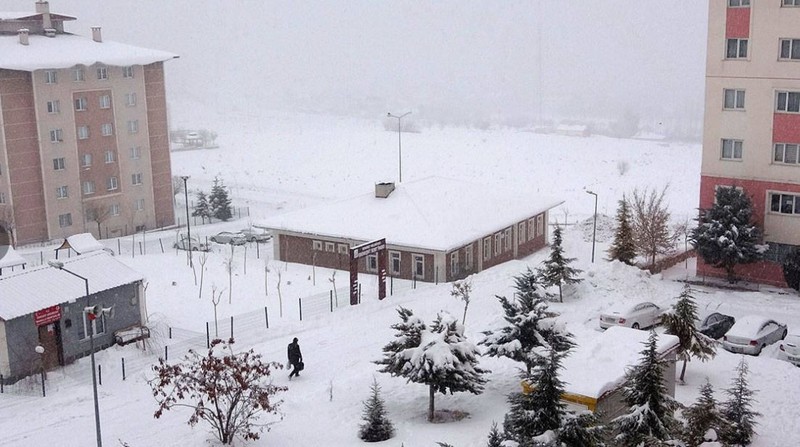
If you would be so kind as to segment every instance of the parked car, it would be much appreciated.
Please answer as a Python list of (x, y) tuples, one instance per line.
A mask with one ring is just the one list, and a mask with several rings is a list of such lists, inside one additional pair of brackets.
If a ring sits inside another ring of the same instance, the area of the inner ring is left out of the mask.
[(722, 344), (723, 348), (731, 352), (748, 354), (753, 355), (759, 355), (764, 347), (785, 338), (788, 332), (786, 325), (765, 317), (756, 315), (749, 315), (738, 319), (734, 325), (724, 337)]
[(178, 243), (173, 244), (173, 248), (176, 248), (181, 250), (204, 251), (209, 251), (209, 248), (207, 244), (199, 242), (196, 238), (192, 237), (190, 243), (189, 239), (183, 236)]
[(789, 334), (780, 345), (779, 348), (781, 352), (780, 358), (785, 359), (796, 366), (800, 366), (800, 334)]
[(716, 340), (724, 336), (729, 331), (736, 321), (734, 317), (717, 312), (712, 312), (701, 319), (699, 324), (697, 326), (698, 331), (708, 337)]
[(629, 307), (618, 309), (614, 309), (601, 313), (600, 318), (600, 327), (606, 329), (612, 326), (619, 326), (630, 327), (635, 329), (651, 327), (659, 324), (665, 310), (659, 306), (651, 302), (642, 302)]
[(209, 238), (213, 242), (221, 244), (240, 245), (245, 245), (247, 241), (246, 237), (242, 234), (238, 233), (223, 231)]
[(269, 241), (272, 237), (271, 233), (267, 231), (261, 231), (253, 228), (241, 229), (240, 233), (245, 237), (248, 242), (255, 242), (259, 243)]

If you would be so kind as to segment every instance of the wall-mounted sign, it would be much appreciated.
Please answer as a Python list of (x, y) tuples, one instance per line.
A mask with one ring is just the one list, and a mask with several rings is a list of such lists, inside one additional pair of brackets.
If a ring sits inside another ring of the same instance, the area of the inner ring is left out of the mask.
[(56, 306), (49, 307), (38, 311), (34, 313), (34, 322), (36, 326), (43, 326), (48, 324), (53, 323), (61, 319), (61, 310), (60, 306), (56, 305)]

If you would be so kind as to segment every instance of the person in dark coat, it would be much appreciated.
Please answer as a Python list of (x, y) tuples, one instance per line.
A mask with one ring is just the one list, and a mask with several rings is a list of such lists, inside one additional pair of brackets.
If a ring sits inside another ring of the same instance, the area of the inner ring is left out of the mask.
[(298, 338), (295, 337), (292, 343), (289, 344), (287, 348), (288, 362), (293, 368), (289, 375), (290, 381), (293, 376), (299, 376), (299, 372), (303, 369), (303, 359), (298, 342)]

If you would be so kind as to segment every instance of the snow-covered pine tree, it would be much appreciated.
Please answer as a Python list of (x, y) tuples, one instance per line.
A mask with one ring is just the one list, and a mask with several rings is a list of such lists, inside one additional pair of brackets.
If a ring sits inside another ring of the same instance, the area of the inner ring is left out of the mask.
[(700, 389), (700, 394), (696, 402), (683, 411), (683, 417), (686, 419), (685, 424), (683, 440), (688, 446), (697, 446), (703, 443), (709, 430), (713, 430), (718, 434), (724, 431), (726, 427), (726, 422), (717, 406), (712, 385), (707, 381)]
[(568, 258), (564, 257), (564, 251), (562, 245), (562, 229), (557, 225), (553, 231), (553, 241), (551, 245), (551, 252), (549, 258), (545, 260), (542, 267), (538, 272), (542, 285), (547, 287), (557, 285), (559, 292), (559, 298), (562, 303), (563, 301), (562, 285), (577, 283), (582, 280), (576, 276), (583, 271), (574, 268), (569, 266), (576, 258)]
[(627, 200), (623, 195), (623, 199), (618, 202), (618, 207), (616, 215), (616, 221), (617, 225), (615, 230), (613, 242), (608, 251), (609, 256), (609, 260), (617, 260), (629, 265), (633, 265), (636, 255), (636, 250), (631, 223), (631, 214)]
[(561, 428), (558, 433), (558, 441), (561, 446), (602, 447), (605, 445), (606, 430), (604, 426), (600, 425), (596, 415), (590, 411), (586, 410), (578, 412), (568, 412), (562, 416), (562, 421)]
[(800, 292), (800, 248), (794, 247), (784, 261), (783, 266), (784, 279), (789, 287)]
[(483, 332), (485, 338), (478, 343), (487, 347), (485, 354), (494, 357), (506, 357), (524, 364), (527, 374), (531, 373), (532, 367), (541, 359), (537, 348), (552, 348), (559, 352), (565, 352), (574, 346), (571, 336), (556, 320), (554, 314), (548, 312), (548, 304), (530, 269), (527, 272), (515, 278), (516, 287), (519, 292), (512, 301), (497, 295), (503, 309), (505, 326)]
[(497, 425), (494, 421), (491, 428), (488, 437), (487, 447), (502, 447), (504, 439), (502, 435), (498, 429)]
[(197, 193), (197, 201), (192, 212), (192, 216), (201, 217), (203, 224), (207, 218), (210, 222), (210, 219), (212, 215), (207, 196), (202, 190)]
[(698, 226), (692, 230), (691, 237), (692, 244), (703, 261), (714, 267), (725, 269), (728, 281), (733, 284), (736, 280), (735, 267), (740, 264), (746, 264), (756, 262), (762, 258), (762, 253), (759, 249), (758, 242), (762, 234), (757, 226), (752, 223), (753, 206), (751, 200), (740, 188), (732, 187), (718, 187), (715, 195), (716, 201), (710, 209), (701, 209), (698, 221)]
[(667, 394), (666, 386), (664, 380), (664, 367), (668, 361), (659, 358), (657, 347), (657, 334), (652, 330), (642, 352), (639, 364), (627, 371), (623, 393), (625, 402), (629, 407), (629, 412), (610, 421), (616, 433), (615, 440), (620, 447), (636, 447), (644, 443), (649, 446), (654, 443), (672, 439), (677, 426), (674, 413), (678, 406), (677, 402)]
[(386, 413), (385, 407), (385, 403), (380, 394), (381, 388), (375, 378), (370, 388), (371, 392), (369, 399), (363, 402), (364, 406), (362, 415), (364, 422), (360, 427), (359, 434), (359, 438), (367, 442), (377, 442), (389, 439), (394, 435), (394, 428)]
[(211, 212), (214, 217), (220, 220), (226, 221), (232, 218), (231, 205), (231, 201), (228, 194), (228, 191), (218, 177), (215, 177), (213, 186), (210, 194), (208, 198)]
[(697, 309), (690, 286), (687, 283), (673, 308), (673, 312), (665, 314), (662, 322), (668, 334), (676, 335), (680, 341), (677, 354), (677, 358), (683, 362), (679, 380), (683, 383), (688, 360), (689, 362), (692, 357), (705, 361), (713, 358), (716, 353), (714, 341), (699, 332), (695, 326), (697, 318)]
[(749, 370), (747, 363), (742, 359), (736, 369), (736, 375), (730, 388), (725, 391), (729, 398), (721, 406), (721, 414), (727, 422), (725, 429), (720, 434), (721, 441), (727, 445), (745, 446), (750, 444), (755, 433), (756, 419), (760, 414), (752, 409), (754, 391), (749, 388), (747, 377)]
[(380, 370), (380, 372), (388, 373), (393, 376), (403, 376), (403, 369), (405, 365), (405, 361), (398, 356), (405, 350), (415, 348), (419, 346), (421, 341), (422, 332), (426, 330), (426, 326), (424, 322), (413, 314), (412, 310), (399, 306), (397, 311), (402, 322), (391, 325), (396, 332), (394, 340), (383, 347), (384, 358), (374, 363), (384, 366)]
[(514, 288), (518, 295), (531, 294), (541, 294), (538, 274), (528, 266), (526, 271), (514, 277)]

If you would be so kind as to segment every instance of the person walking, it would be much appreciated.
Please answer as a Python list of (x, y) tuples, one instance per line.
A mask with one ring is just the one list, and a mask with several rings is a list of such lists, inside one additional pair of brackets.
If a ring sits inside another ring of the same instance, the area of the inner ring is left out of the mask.
[(303, 359), (298, 342), (298, 338), (295, 337), (292, 342), (287, 346), (287, 350), (288, 362), (293, 368), (289, 375), (290, 381), (293, 376), (299, 376), (299, 372), (303, 370), (304, 366)]

